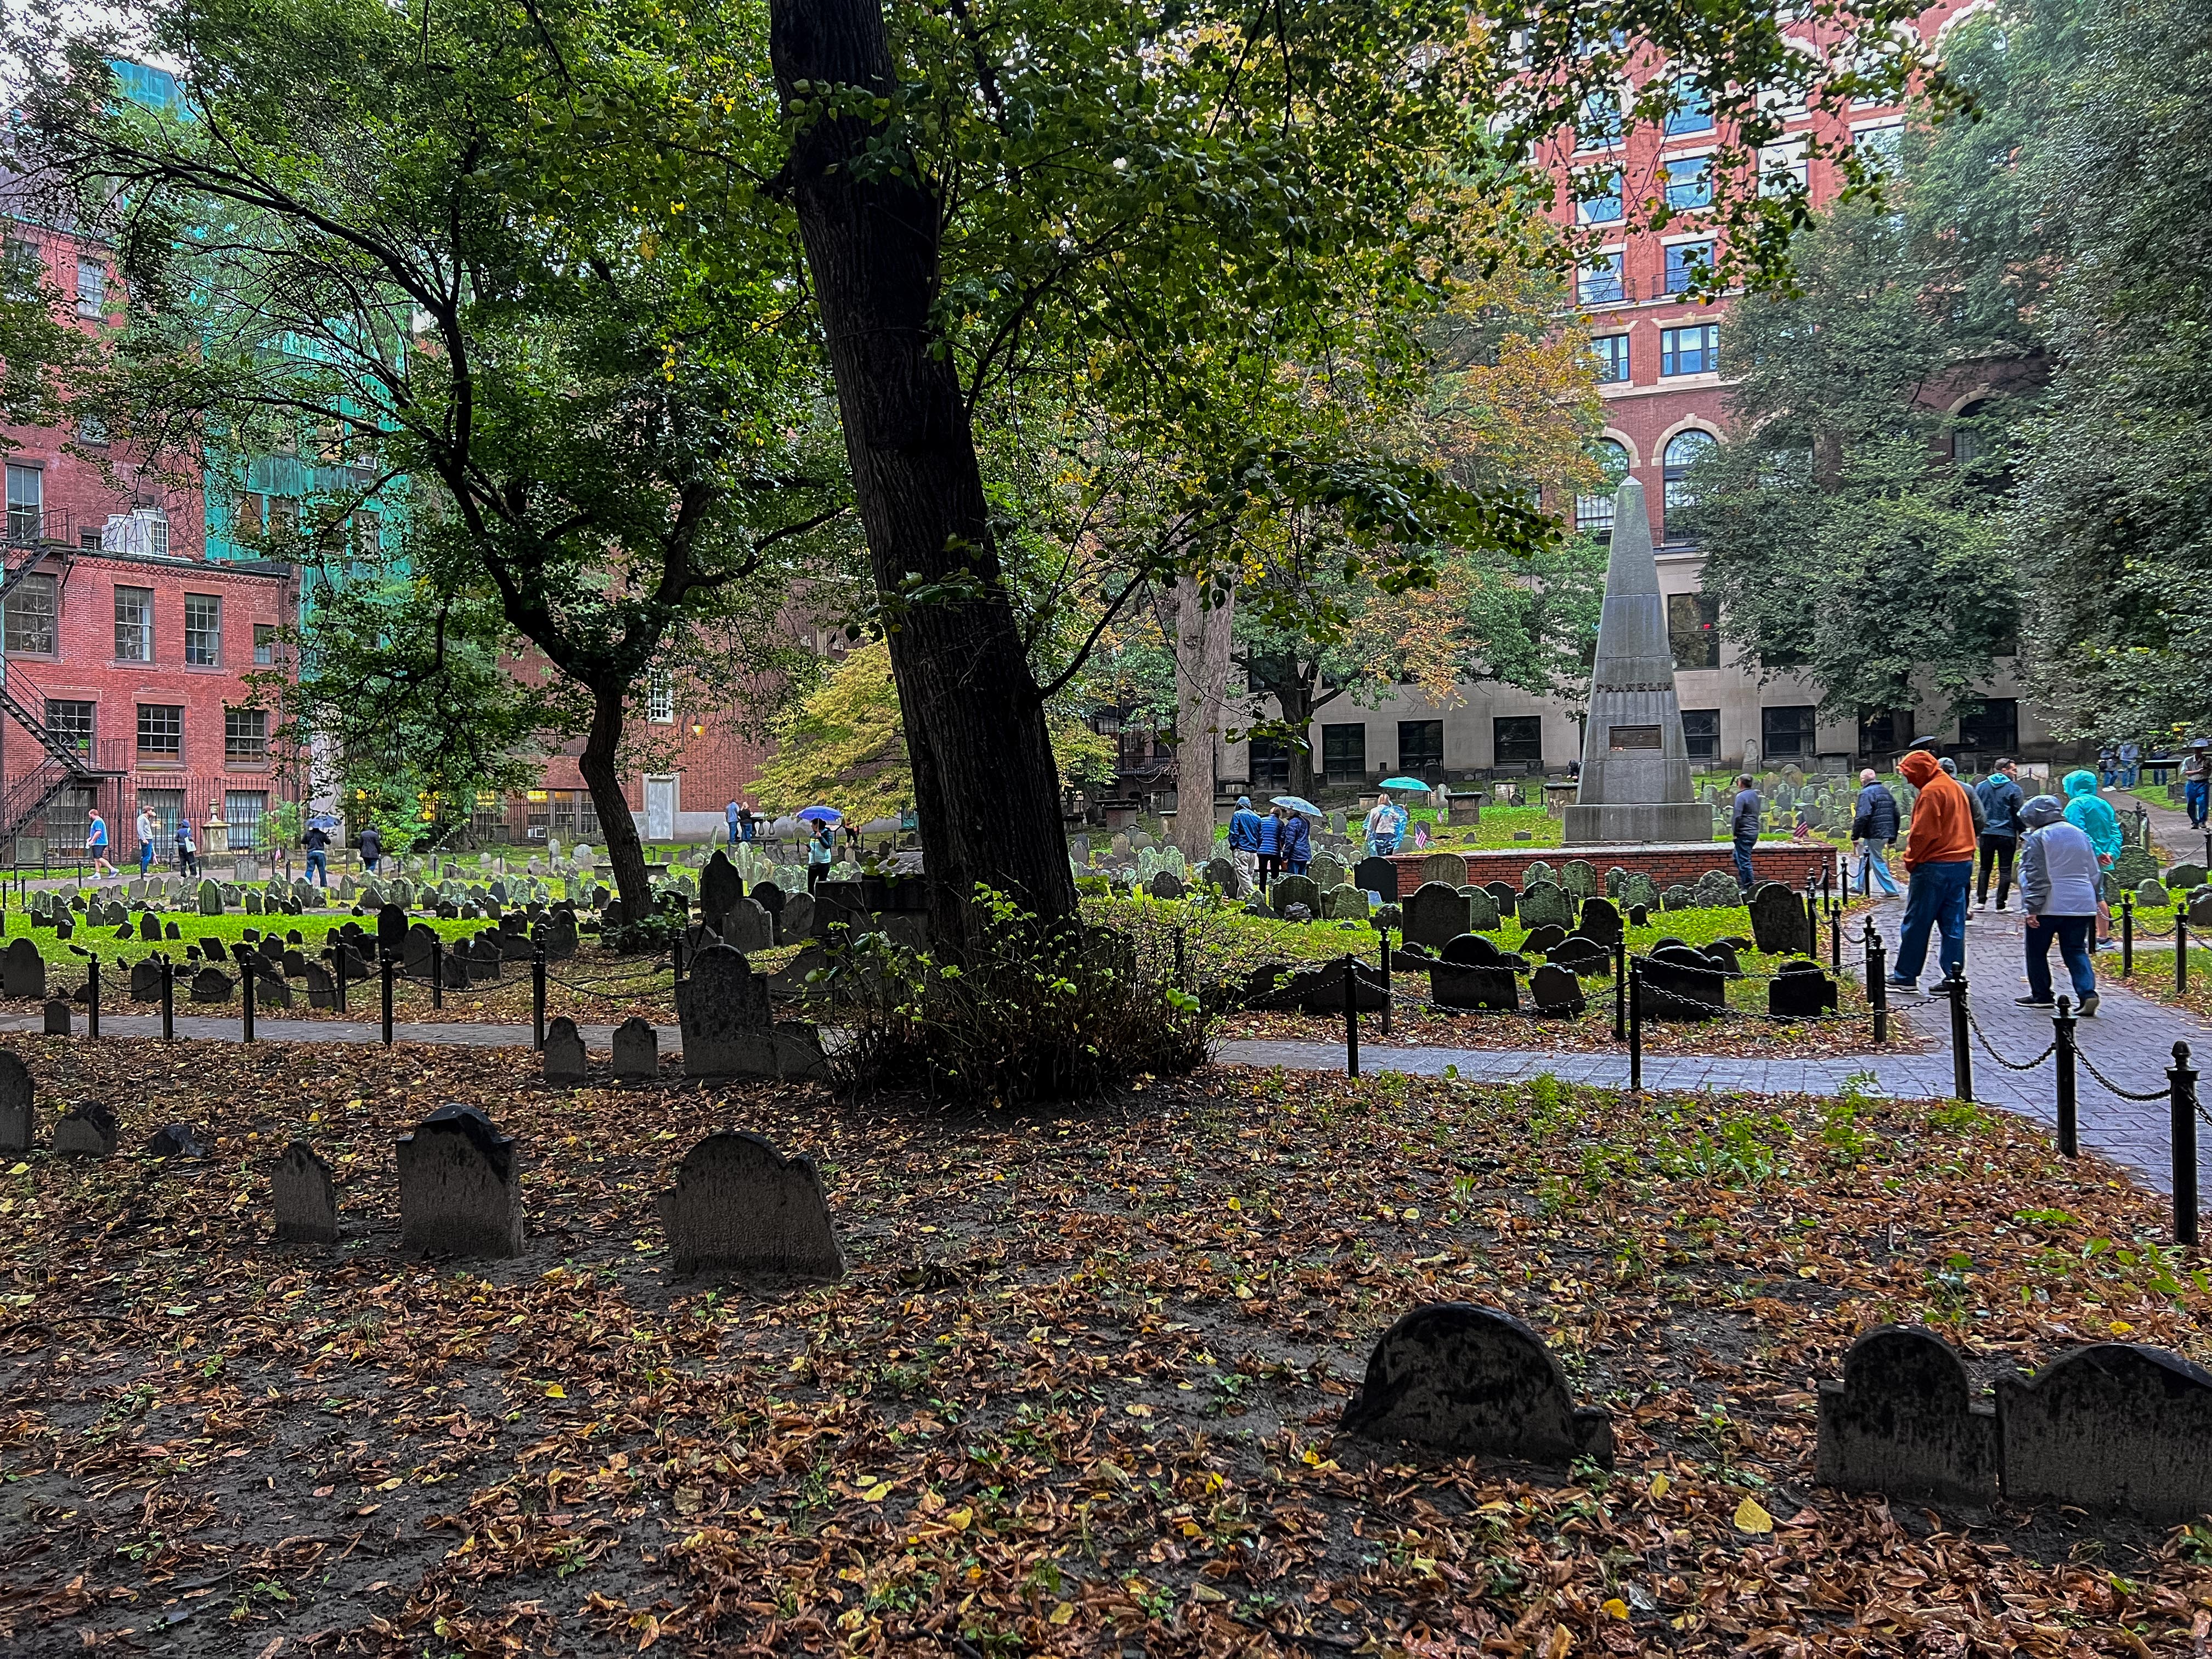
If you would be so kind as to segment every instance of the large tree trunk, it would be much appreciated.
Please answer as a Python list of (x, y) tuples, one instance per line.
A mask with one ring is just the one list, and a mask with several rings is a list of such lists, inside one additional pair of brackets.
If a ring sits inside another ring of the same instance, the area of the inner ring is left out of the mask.
[(650, 894), (640, 836), (623, 791), (618, 760), (624, 715), (624, 696), (620, 689), (594, 688), (593, 717), (577, 766), (590, 792), (601, 829), (623, 915), (633, 922), (647, 914), (650, 907)]
[[(801, 122), (787, 170), (829, 348), (861, 518), (878, 592), (889, 599), (918, 582), (927, 591), (892, 614), (890, 648), (911, 760), (934, 923), (948, 944), (963, 936), (975, 883), (1010, 891), (1040, 917), (1072, 915), (1076, 898), (1062, 832), (1060, 789), (1041, 705), (995, 553), (973, 436), (954, 361), (931, 323), (939, 281), (940, 204), (908, 151), (883, 143), (883, 125), (856, 114)], [(834, 88), (859, 88), (884, 98), (896, 90), (881, 0), (771, 0), (770, 53), (779, 90), (787, 110), (802, 81), (817, 100)]]
[(1193, 578), (1182, 577), (1175, 584), (1173, 616), (1177, 703), (1177, 799), (1175, 842), (1194, 866), (1213, 856), (1216, 743), (1226, 721), (1225, 703), (1233, 599), (1210, 609), (1201, 605), (1201, 591)]

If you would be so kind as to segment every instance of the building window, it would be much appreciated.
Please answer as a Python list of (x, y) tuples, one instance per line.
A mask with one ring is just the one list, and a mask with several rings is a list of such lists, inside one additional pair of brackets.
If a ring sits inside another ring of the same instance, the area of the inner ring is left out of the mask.
[(76, 268), (77, 280), (76, 312), (85, 317), (104, 317), (106, 311), (106, 269), (103, 264), (94, 259), (79, 258)]
[(10, 654), (55, 655), (57, 649), (57, 583), (54, 575), (36, 574), (21, 578), (5, 599), (5, 650)]
[(1435, 783), (1442, 781), (1443, 761), (1443, 724), (1442, 720), (1398, 721), (1399, 771)]
[(1322, 727), (1325, 779), (1331, 782), (1363, 781), (1366, 772), (1364, 747), (1366, 728), (1364, 723), (1327, 724)]
[(1692, 764), (1717, 765), (1720, 756), (1719, 711), (1716, 709), (1683, 709), (1681, 713), (1687, 755)]
[(1609, 534), (1614, 520), (1614, 490), (1628, 472), (1629, 459), (1626, 448), (1616, 441), (1601, 438), (1592, 447), (1592, 455), (1604, 472), (1606, 482), (1601, 491), (1576, 498), (1576, 529), (1593, 534)]
[(80, 754), (89, 756), (93, 752), (96, 706), (95, 702), (47, 700), (45, 708), (45, 724), (54, 734), (75, 748)]
[(185, 598), (185, 659), (187, 665), (213, 666), (221, 665), (221, 599), (216, 596), (186, 594)]
[(1708, 158), (1698, 157), (1666, 161), (1662, 166), (1666, 201), (1670, 209), (1684, 210), (1709, 207), (1711, 201), (1711, 176)]
[(1960, 746), (1962, 751), (2001, 757), (2014, 753), (2018, 747), (2018, 701), (2008, 698), (1987, 698), (1976, 704), (1970, 703), (1962, 708), (1960, 721)]
[(1717, 372), (1718, 325), (1711, 323), (1661, 330), (1662, 357), (1660, 374), (1663, 377)]
[(153, 659), (152, 591), (145, 588), (118, 586), (114, 591), (115, 656), (118, 661), (151, 662)]
[(151, 814), (155, 823), (155, 842), (157, 855), (173, 846), (174, 831), (185, 809), (185, 792), (179, 790), (142, 790), (136, 793), (138, 811)]
[(659, 724), (673, 724), (675, 720), (674, 690), (672, 682), (666, 676), (655, 674), (648, 684), (647, 699), (647, 718), (650, 722)]
[(1806, 141), (1801, 138), (1765, 146), (1759, 152), (1759, 194), (1774, 198), (1808, 188), (1808, 171)]
[(1670, 295), (1686, 293), (1710, 276), (1713, 267), (1713, 243), (1709, 240), (1668, 246), (1665, 250), (1665, 291)]
[(1859, 718), (1859, 754), (1869, 757), (1892, 755), (1906, 748), (1914, 739), (1913, 710), (1907, 708), (1862, 708)]
[(265, 791), (226, 791), (224, 799), (224, 820), (228, 851), (238, 852), (253, 850), (258, 843), (267, 801)]
[(1589, 179), (1582, 187), (1584, 191), (1596, 191), (1596, 194), (1580, 195), (1577, 208), (1578, 221), (1584, 225), (1616, 223), (1624, 217), (1624, 206), (1621, 188), (1621, 173), (1614, 170), (1601, 178)]
[(1497, 765), (1542, 764), (1541, 720), (1540, 716), (1494, 717), (1493, 721), (1493, 760)]
[(253, 661), (256, 666), (270, 666), (275, 665), (276, 629), (274, 625), (256, 623), (252, 629), (253, 648)]
[(137, 706), (138, 729), (137, 749), (141, 757), (180, 758), (181, 755), (183, 728), (183, 707), (175, 705), (142, 705)]
[(263, 531), (268, 497), (258, 492), (242, 492), (234, 498), (231, 519), (231, 527), (233, 535), (249, 540), (258, 538)]
[(225, 708), (225, 757), (228, 762), (252, 763), (264, 761), (267, 757), (267, 711), (258, 708)]
[(295, 537), (299, 531), (301, 504), (297, 497), (270, 495), (267, 501), (268, 528), (273, 537)]
[(1880, 172), (1894, 173), (1901, 162), (1905, 129), (1901, 122), (1858, 130), (1853, 136), (1855, 149), (1865, 165)]
[(1711, 434), (1694, 428), (1679, 434), (1667, 444), (1663, 457), (1663, 538), (1668, 544), (1691, 541), (1694, 534), (1694, 493), (1690, 473), (1699, 458), (1713, 447), (1716, 441)]
[(1720, 667), (1720, 642), (1717, 629), (1718, 599), (1714, 596), (1696, 592), (1668, 594), (1666, 603), (1669, 642), (1674, 668), (1679, 669), (1715, 669)]
[(1606, 149), (1620, 142), (1623, 132), (1621, 101), (1618, 93), (1602, 89), (1585, 95), (1576, 128), (1576, 142), (1580, 149)]
[(1762, 753), (1768, 761), (1790, 759), (1806, 760), (1814, 757), (1816, 739), (1816, 709), (1811, 706), (1789, 706), (1761, 709)]
[(76, 430), (76, 441), (82, 445), (92, 447), (106, 447), (108, 443), (108, 434), (104, 421), (94, 416), (86, 416), (80, 419)]
[(40, 467), (6, 465), (7, 512), (7, 537), (10, 544), (33, 544), (40, 538), (43, 529), (43, 474)]
[(1591, 353), (1595, 364), (1596, 378), (1600, 384), (1626, 384), (1631, 379), (1630, 337), (1626, 333), (1595, 337), (1591, 343)]
[(1665, 117), (1664, 131), (1670, 136), (1710, 131), (1714, 126), (1709, 99), (1705, 92), (1685, 77), (1677, 81), (1674, 94), (1675, 107)]
[(155, 557), (167, 557), (170, 551), (170, 525), (164, 513), (152, 513), (146, 515), (149, 550)]
[(382, 548), (382, 516), (374, 512), (362, 511), (354, 516), (355, 544), (357, 556), (364, 560), (374, 561), (380, 557)]
[(1289, 782), (1290, 754), (1287, 741), (1279, 738), (1255, 736), (1249, 739), (1248, 750), (1249, 782), (1256, 789), (1286, 789)]
[(1619, 251), (1592, 255), (1578, 266), (1577, 289), (1578, 303), (1587, 306), (1621, 302), (1624, 297), (1624, 255)]

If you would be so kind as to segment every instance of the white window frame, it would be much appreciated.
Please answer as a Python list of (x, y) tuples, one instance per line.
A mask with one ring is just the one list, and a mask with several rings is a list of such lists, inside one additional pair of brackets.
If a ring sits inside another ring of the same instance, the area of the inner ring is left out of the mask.
[(106, 293), (107, 271), (104, 261), (80, 256), (77, 260), (76, 314), (88, 318), (104, 318), (106, 313)]
[(672, 680), (666, 675), (655, 673), (648, 681), (646, 697), (646, 716), (648, 722), (659, 725), (673, 725), (676, 720), (674, 687)]

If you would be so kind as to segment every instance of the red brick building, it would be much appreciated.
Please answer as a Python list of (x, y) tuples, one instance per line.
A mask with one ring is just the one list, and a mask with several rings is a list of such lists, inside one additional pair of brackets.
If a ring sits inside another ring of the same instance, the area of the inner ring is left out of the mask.
[[(76, 430), (8, 428), (4, 574), (0, 574), (0, 617), (4, 617), (5, 693), (0, 702), (0, 856), (20, 863), (75, 858), (83, 842), (88, 809), (98, 805), (118, 853), (136, 855), (134, 823), (142, 809), (155, 813), (166, 857), (178, 817), (190, 814), (202, 853), (247, 850), (257, 843), (262, 815), (298, 790), (270, 751), (271, 713), (252, 707), (246, 675), (277, 665), (276, 634), (297, 617), (299, 584), (291, 566), (258, 561), (209, 562), (204, 556), (203, 501), (198, 487), (179, 488), (89, 424)], [(118, 297), (106, 246), (15, 217), (7, 227), (12, 266), (22, 269), (34, 253), (53, 288), (89, 329), (111, 320)]]

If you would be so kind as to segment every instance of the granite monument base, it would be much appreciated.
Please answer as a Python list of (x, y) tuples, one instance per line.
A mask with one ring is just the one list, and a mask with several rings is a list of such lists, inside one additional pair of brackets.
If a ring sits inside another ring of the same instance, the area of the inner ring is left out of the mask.
[[(1693, 801), (1676, 804), (1647, 803), (1601, 805), (1569, 805), (1563, 808), (1563, 840), (1567, 845), (1668, 843), (1711, 841), (1714, 812), (1705, 803)], [(1726, 857), (1727, 843), (1714, 843)]]

